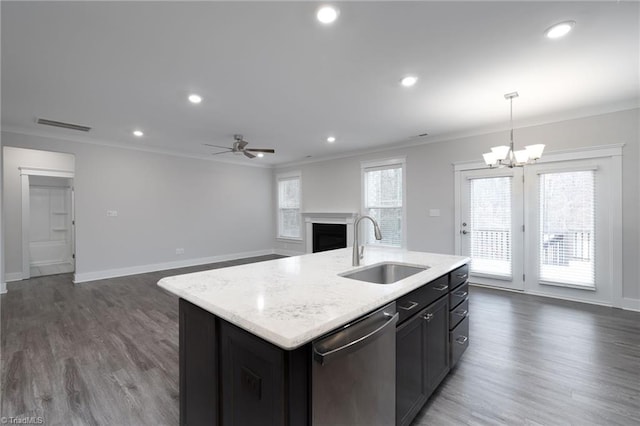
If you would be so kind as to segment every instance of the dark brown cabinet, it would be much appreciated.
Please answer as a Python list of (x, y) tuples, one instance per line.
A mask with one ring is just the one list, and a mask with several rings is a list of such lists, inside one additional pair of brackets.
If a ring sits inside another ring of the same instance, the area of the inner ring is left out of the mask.
[(397, 328), (396, 337), (396, 425), (408, 425), (449, 371), (449, 351), (448, 336), (449, 332), (448, 319), (449, 313), (447, 297), (443, 297), (415, 315)]
[(449, 285), (450, 291), (449, 295), (450, 315), (449, 325), (450, 329), (449, 335), (450, 355), (450, 359), (449, 364), (451, 369), (454, 368), (460, 358), (469, 345), (469, 302), (468, 265), (465, 265), (449, 273)]
[(271, 425), (303, 425), (309, 423), (309, 385), (308, 364), (311, 357), (308, 346), (289, 351), (283, 350), (221, 319), (181, 298), (180, 300), (180, 422), (181, 426), (218, 425), (256, 426)]

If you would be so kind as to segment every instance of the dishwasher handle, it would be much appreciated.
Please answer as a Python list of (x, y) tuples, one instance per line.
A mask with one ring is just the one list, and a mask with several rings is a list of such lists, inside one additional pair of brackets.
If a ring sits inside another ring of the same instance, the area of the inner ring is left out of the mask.
[[(322, 365), (326, 364), (338, 356), (345, 355), (353, 352), (380, 336), (388, 327), (397, 323), (399, 317), (399, 313), (395, 313), (379, 312), (358, 322), (319, 341), (313, 344), (313, 359)], [(379, 322), (381, 318), (385, 318), (385, 322), (371, 331), (371, 325)]]

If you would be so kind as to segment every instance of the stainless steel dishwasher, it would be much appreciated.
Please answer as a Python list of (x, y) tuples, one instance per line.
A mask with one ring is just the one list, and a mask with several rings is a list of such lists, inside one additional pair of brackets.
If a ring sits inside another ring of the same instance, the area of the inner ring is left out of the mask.
[(313, 426), (326, 425), (350, 425), (395, 425), (396, 361), (396, 335), (395, 325), (399, 319), (394, 302), (312, 342), (313, 349), (312, 376), (312, 422)]

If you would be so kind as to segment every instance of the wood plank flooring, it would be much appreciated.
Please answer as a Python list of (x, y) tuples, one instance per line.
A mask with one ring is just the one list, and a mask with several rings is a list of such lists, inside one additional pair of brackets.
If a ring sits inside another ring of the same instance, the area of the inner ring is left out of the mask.
[[(1, 297), (1, 393), (0, 415), (6, 417), (42, 416), (46, 425), (178, 425), (178, 300), (157, 287), (157, 281), (165, 276), (268, 259), (277, 256), (271, 256), (106, 280), (74, 286), (69, 275), (48, 276), (9, 284), (9, 292)], [(415, 420), (415, 425), (640, 425), (640, 314), (619, 310), (474, 287), (471, 291), (471, 344), (458, 366), (447, 378)]]

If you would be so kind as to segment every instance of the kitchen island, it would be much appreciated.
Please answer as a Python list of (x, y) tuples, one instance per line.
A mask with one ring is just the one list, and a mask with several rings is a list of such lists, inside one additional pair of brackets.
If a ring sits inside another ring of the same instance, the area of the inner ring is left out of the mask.
[[(470, 260), (464, 257), (371, 247), (367, 247), (360, 267), (352, 267), (350, 248), (164, 278), (157, 285), (180, 297), (180, 374), (181, 424), (308, 424), (311, 420), (310, 407), (312, 378), (310, 372), (311, 353), (310, 342), (363, 316), (439, 280), (465, 265)], [(430, 268), (391, 284), (380, 285), (346, 278), (339, 275), (352, 270), (365, 268), (383, 262), (393, 262)]]

